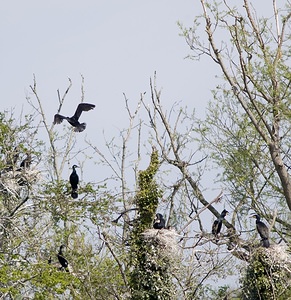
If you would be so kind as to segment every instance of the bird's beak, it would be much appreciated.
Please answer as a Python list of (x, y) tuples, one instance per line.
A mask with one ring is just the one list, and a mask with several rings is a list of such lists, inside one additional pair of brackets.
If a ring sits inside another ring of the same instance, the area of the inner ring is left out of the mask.
[(154, 220), (155, 223), (159, 223), (160, 221), (156, 216)]

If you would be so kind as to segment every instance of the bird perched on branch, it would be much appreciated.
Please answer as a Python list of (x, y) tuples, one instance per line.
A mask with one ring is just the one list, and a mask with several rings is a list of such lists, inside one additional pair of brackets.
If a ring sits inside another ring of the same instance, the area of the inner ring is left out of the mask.
[(218, 242), (218, 236), (221, 230), (223, 221), (225, 217), (229, 212), (228, 211), (224, 209), (221, 213), (218, 219), (215, 220), (212, 226), (212, 234), (215, 235), (216, 239), (216, 242)]
[(165, 228), (165, 219), (164, 219), (162, 214), (158, 213), (157, 213), (154, 221), (153, 228), (156, 229), (161, 229)]
[(81, 123), (79, 122), (79, 118), (81, 115), (83, 111), (88, 111), (95, 108), (95, 106), (94, 104), (84, 103), (80, 103), (77, 108), (74, 115), (71, 117), (66, 117), (64, 116), (59, 114), (55, 114), (54, 119), (54, 124), (60, 124), (65, 119), (74, 127), (75, 127), (74, 131), (76, 132), (80, 132), (84, 131), (86, 127), (86, 123)]
[(20, 164), (20, 168), (25, 169), (29, 169), (30, 166), (32, 162), (32, 157), (30, 153), (27, 153), (25, 160), (24, 158), (23, 160)]
[(76, 171), (76, 167), (77, 169), (78, 167), (77, 165), (73, 165), (72, 168), (73, 170), (69, 178), (69, 179), (71, 186), (72, 190), (71, 195), (73, 199), (79, 198), (78, 197), (78, 192), (77, 194), (79, 179), (79, 177)]
[(255, 218), (256, 218), (256, 227), (259, 234), (260, 235), (263, 247), (268, 248), (270, 247), (269, 236), (269, 230), (267, 226), (261, 221), (260, 220), (260, 216), (256, 214), (255, 214), (250, 217)]
[(59, 262), (61, 265), (60, 270), (66, 270), (64, 271), (69, 272), (68, 267), (68, 262), (66, 258), (65, 258), (63, 254), (63, 250), (65, 247), (65, 245), (61, 245), (59, 251), (57, 255)]

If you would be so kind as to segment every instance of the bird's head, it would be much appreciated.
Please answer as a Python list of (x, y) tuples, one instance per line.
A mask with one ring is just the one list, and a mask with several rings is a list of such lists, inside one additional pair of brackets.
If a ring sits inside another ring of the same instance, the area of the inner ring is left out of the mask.
[(163, 219), (163, 215), (159, 213), (157, 213), (155, 217), (155, 221), (154, 219), (155, 222), (160, 221)]
[(66, 246), (67, 245), (62, 244), (60, 247), (61, 252)]
[(228, 211), (224, 209), (221, 214), (222, 217), (224, 217), (230, 213)]
[(74, 171), (77, 167), (78, 168), (80, 167), (74, 164), (72, 167), (72, 168)]
[(249, 217), (252, 218), (257, 218), (255, 219), (259, 221), (260, 220), (260, 216), (257, 214), (253, 214)]

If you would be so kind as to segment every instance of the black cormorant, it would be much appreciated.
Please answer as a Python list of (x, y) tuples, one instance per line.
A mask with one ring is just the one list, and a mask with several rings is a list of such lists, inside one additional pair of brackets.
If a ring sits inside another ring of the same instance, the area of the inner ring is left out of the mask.
[(153, 228), (156, 229), (161, 229), (165, 228), (165, 219), (164, 219), (162, 214), (158, 213), (157, 213), (154, 221)]
[(65, 248), (65, 245), (61, 245), (59, 251), (57, 255), (59, 262), (61, 265), (60, 270), (66, 270), (66, 272), (69, 272), (68, 267), (68, 262), (64, 256), (63, 253), (63, 248)]
[(71, 194), (72, 198), (76, 199), (77, 197), (78, 199), (78, 195), (77, 191), (78, 187), (79, 179), (78, 175), (76, 171), (76, 167), (77, 169), (78, 167), (77, 165), (73, 165), (72, 168), (73, 170), (71, 174), (69, 179), (71, 186), (72, 190)]
[(215, 220), (212, 226), (212, 234), (214, 234), (216, 238), (216, 243), (218, 240), (217, 238), (220, 232), (222, 227), (222, 223), (225, 217), (228, 213), (228, 211), (224, 209), (221, 213), (218, 219)]
[(256, 214), (255, 214), (250, 217), (256, 218), (256, 227), (259, 234), (262, 240), (262, 243), (263, 247), (268, 248), (270, 247), (269, 236), (269, 230), (267, 226), (261, 221), (260, 220), (260, 216)]
[(32, 161), (32, 158), (30, 153), (27, 153), (27, 155), (25, 159), (21, 162), (20, 167), (21, 168), (25, 169), (29, 169), (30, 166)]
[(6, 167), (2, 170), (5, 171), (10, 171), (16, 166), (19, 156), (20, 152), (20, 148), (19, 146), (15, 146), (13, 151), (12, 153), (10, 152), (9, 151), (7, 161), (6, 163)]
[(86, 127), (86, 123), (81, 123), (78, 121), (80, 116), (83, 111), (88, 111), (95, 108), (95, 106), (94, 104), (84, 103), (80, 103), (77, 108), (74, 115), (71, 117), (66, 117), (62, 115), (58, 114), (55, 114), (54, 119), (54, 124), (60, 124), (65, 119), (74, 127), (75, 127), (74, 131), (79, 132), (80, 132), (84, 131)]

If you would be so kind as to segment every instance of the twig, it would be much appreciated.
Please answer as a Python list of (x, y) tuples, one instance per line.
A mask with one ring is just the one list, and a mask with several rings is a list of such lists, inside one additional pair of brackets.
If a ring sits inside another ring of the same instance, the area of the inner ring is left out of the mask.
[(118, 265), (124, 282), (125, 284), (125, 286), (129, 286), (127, 280), (126, 276), (123, 270), (122, 265), (112, 249), (111, 245), (110, 244), (107, 239), (107, 234), (103, 232), (101, 233), (104, 239), (105, 244), (108, 248), (110, 252), (114, 258)]
[(212, 204), (216, 202), (216, 203), (220, 201), (222, 197), (223, 191), (221, 191), (217, 197), (210, 202), (200, 210), (198, 212), (193, 218), (184, 225), (184, 227), (178, 231), (178, 235), (179, 234), (187, 228), (196, 218), (198, 216)]

